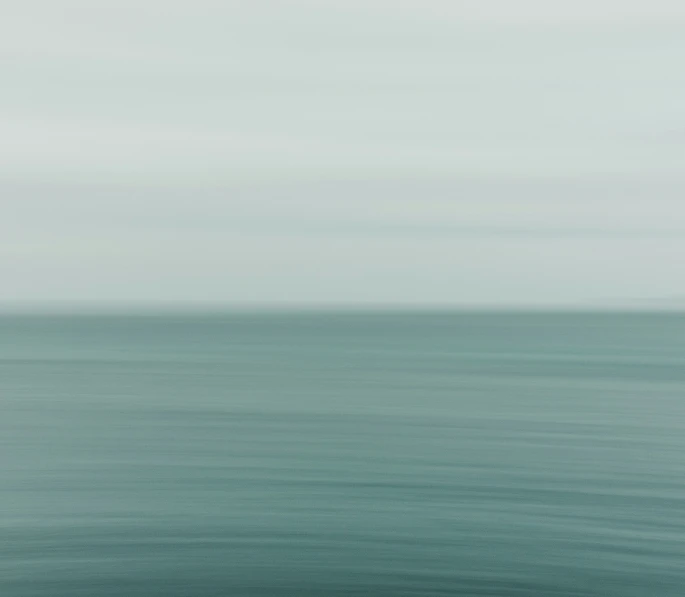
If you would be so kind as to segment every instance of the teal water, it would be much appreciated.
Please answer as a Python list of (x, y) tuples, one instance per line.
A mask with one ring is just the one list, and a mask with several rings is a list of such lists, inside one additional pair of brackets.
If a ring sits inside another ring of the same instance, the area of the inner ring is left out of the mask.
[(238, 313), (220, 315), (2, 316), (0, 320), (0, 594), (4, 597), (432, 596), (512, 596), (682, 597), (685, 593), (685, 329), (683, 316), (672, 314)]

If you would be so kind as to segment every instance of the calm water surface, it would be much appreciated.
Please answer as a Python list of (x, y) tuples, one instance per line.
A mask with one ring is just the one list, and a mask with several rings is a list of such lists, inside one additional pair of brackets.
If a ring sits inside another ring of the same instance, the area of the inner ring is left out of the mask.
[(683, 597), (685, 593), (685, 321), (681, 315), (658, 314), (266, 313), (221, 315), (3, 316), (0, 320), (0, 594), (4, 597), (428, 596), (432, 595), (524, 597)]

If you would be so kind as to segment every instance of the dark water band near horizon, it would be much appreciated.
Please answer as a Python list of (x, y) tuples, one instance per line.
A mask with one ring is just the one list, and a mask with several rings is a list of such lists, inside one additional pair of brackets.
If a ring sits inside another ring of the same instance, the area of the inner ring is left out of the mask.
[(330, 597), (338, 596), (683, 597), (685, 589), (685, 318), (676, 313), (302, 313), (193, 315), (6, 315), (0, 317), (0, 596), (7, 597)]

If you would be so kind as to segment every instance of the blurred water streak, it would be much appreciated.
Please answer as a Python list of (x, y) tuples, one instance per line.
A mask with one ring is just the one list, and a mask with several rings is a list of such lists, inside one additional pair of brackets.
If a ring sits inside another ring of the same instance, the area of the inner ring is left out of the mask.
[(0, 318), (0, 533), (0, 590), (4, 597), (206, 596), (427, 595), (681, 597), (685, 592), (685, 342), (682, 316), (673, 314), (265, 313), (261, 314), (4, 316)]

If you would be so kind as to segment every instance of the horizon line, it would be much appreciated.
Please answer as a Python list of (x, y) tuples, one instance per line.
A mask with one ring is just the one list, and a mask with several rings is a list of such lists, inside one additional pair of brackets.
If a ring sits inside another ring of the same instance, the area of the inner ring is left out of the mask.
[(0, 315), (23, 315), (98, 314), (107, 315), (128, 314), (132, 315), (163, 314), (174, 315), (249, 313), (412, 313), (446, 312), (483, 313), (685, 313), (685, 301), (644, 300), (631, 303), (500, 303), (441, 303), (339, 302), (256, 302), (202, 301), (121, 301), (114, 302), (96, 301), (0, 301)]

